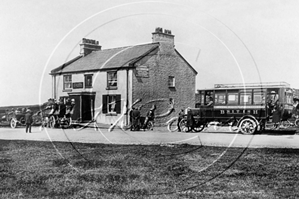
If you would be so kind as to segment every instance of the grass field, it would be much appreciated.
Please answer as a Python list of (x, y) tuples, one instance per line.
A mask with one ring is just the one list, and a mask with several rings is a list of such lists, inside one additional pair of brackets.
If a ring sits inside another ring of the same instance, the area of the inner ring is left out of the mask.
[(0, 198), (22, 198), (26, 199), (35, 198), (145, 198), (169, 199), (178, 198), (285, 198), (299, 198), (299, 149), (251, 149), (214, 147), (183, 145), (114, 145), (70, 143), (55, 142), (15, 141), (0, 140)]

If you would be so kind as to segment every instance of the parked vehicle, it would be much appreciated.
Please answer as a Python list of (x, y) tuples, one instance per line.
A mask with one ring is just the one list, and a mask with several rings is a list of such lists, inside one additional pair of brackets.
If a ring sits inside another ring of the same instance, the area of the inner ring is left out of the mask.
[[(198, 132), (202, 131), (209, 123), (216, 122), (220, 125), (225, 125), (235, 127), (243, 134), (250, 134), (267, 129), (271, 126), (277, 125), (281, 121), (286, 121), (291, 118), (293, 107), (293, 93), (288, 83), (283, 82), (279, 82), (277, 83), (240, 84), (218, 84), (212, 89), (197, 90), (200, 96), (199, 100), (196, 104), (196, 108), (192, 108), (190, 113), (193, 115), (194, 119), (193, 131)], [(188, 121), (187, 114), (180, 124), (182, 130), (186, 130)]]
[(58, 127), (67, 128), (71, 126), (72, 125), (72, 121), (71, 117), (73, 113), (74, 109), (74, 104), (70, 101), (65, 102), (61, 101), (57, 103), (52, 99), (48, 99), (50, 100), (49, 104), (45, 109), (40, 112), (41, 117), (43, 118), (42, 121), (42, 127), (47, 127), (54, 128)]
[[(25, 126), (25, 110), (27, 110), (23, 108), (22, 110), (17, 109), (15, 110), (6, 110), (4, 114), (2, 114), (1, 119), (1, 124), (4, 125), (8, 125), (12, 128), (16, 128), (18, 126)], [(32, 117), (33, 117), (33, 125), (37, 125), (41, 124), (42, 118), (37, 114), (39, 113), (34, 113)]]

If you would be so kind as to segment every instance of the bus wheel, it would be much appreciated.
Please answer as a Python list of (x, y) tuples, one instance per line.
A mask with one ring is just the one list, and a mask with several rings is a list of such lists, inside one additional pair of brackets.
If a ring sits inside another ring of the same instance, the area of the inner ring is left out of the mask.
[(240, 122), (239, 128), (239, 131), (244, 134), (249, 134), (247, 135), (253, 134), (255, 133), (257, 126), (256, 122), (252, 119), (248, 118), (244, 119)]
[(202, 124), (196, 124), (197, 127), (195, 127), (192, 129), (196, 132), (200, 132), (205, 128), (206, 124), (204, 123), (200, 123)]

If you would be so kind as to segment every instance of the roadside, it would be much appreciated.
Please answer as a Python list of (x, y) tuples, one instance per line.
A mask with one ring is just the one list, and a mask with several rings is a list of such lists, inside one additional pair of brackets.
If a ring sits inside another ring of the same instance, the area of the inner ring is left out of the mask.
[(197, 133), (168, 132), (165, 127), (160, 127), (156, 128), (152, 131), (124, 131), (119, 128), (116, 128), (110, 131), (102, 125), (97, 127), (66, 129), (50, 129), (46, 128), (42, 130), (38, 127), (33, 127), (31, 134), (26, 134), (24, 128), (20, 127), (15, 129), (7, 128), (0, 128), (0, 139), (9, 140), (28, 140), (51, 141), (73, 142), (92, 143), (119, 144), (124, 144), (128, 145), (133, 144), (151, 145), (154, 144), (158, 145), (165, 144), (186, 144), (212, 146), (235, 147), (264, 148), (299, 148), (299, 134), (272, 134), (269, 132), (268, 134), (248, 135), (244, 135), (233, 132), (225, 132), (220, 129), (216, 132), (212, 132), (208, 129), (205, 131)]

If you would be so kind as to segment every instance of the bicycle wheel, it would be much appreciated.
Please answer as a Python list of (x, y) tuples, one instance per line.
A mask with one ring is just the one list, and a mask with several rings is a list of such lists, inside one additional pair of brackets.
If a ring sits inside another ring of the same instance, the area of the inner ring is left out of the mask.
[(168, 122), (168, 124), (167, 128), (169, 132), (174, 132), (178, 130), (177, 121), (179, 120), (176, 118), (172, 118), (174, 119), (170, 119), (172, 120)]
[(186, 119), (182, 119), (180, 122), (179, 126), (180, 126), (181, 131), (186, 132), (188, 132), (187, 121)]

